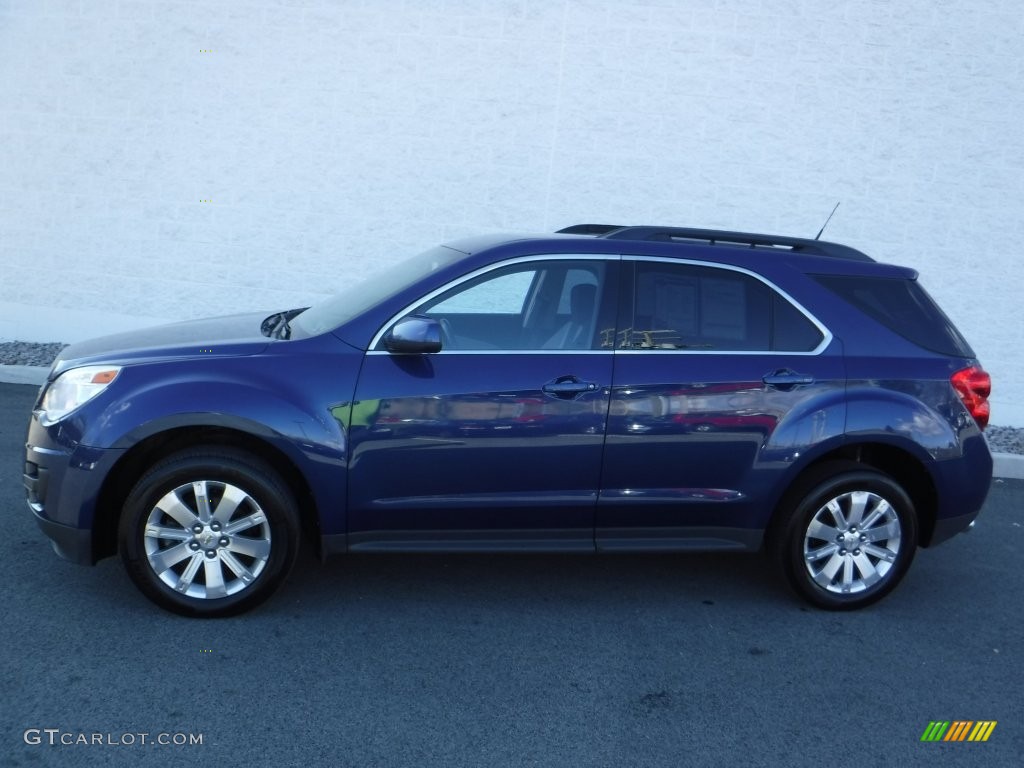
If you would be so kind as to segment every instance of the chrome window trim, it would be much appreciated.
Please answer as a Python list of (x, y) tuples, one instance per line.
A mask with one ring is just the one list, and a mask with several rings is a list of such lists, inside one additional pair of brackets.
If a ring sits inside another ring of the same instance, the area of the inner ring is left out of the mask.
[(814, 349), (806, 351), (755, 350), (707, 350), (639, 349), (615, 349), (615, 354), (700, 355), (725, 355), (820, 356), (833, 340), (833, 335), (829, 329), (788, 293), (763, 276), (751, 270), (737, 266), (700, 260), (655, 256), (622, 255), (622, 261), (640, 262), (656, 262), (713, 268), (741, 273), (754, 278), (784, 298), (817, 328), (822, 335), (822, 340)]
[(681, 350), (652, 348), (648, 349), (615, 349), (615, 354), (631, 355), (640, 354), (648, 354), (665, 355), (669, 354), (702, 355), (771, 356), (815, 356), (820, 355), (824, 348), (807, 351), (750, 350)]
[(657, 256), (602, 254), (543, 254), (513, 258), (483, 267), (446, 284), (407, 306), (390, 318), (373, 337), (366, 355), (391, 355), (396, 354), (383, 349), (376, 349), (387, 330), (396, 322), (407, 315), (417, 306), (463, 283), (495, 270), (516, 264), (543, 261), (596, 261), (655, 262), (733, 271), (754, 278), (785, 299), (816, 327), (822, 335), (822, 340), (813, 350), (803, 351), (756, 350), (703, 350), (643, 349), (553, 350), (442, 350), (431, 354), (450, 355), (527, 355), (606, 354), (610, 353), (629, 355), (645, 354), (670, 355), (820, 356), (835, 338), (830, 330), (787, 292), (763, 276), (751, 270), (733, 265), (692, 259)]
[[(429, 353), (433, 356), (441, 354), (450, 355), (534, 355), (608, 355), (614, 351), (610, 349), (582, 350), (515, 350), (493, 349), (491, 350), (452, 350)], [(370, 350), (365, 354), (372, 355), (421, 355), (425, 353), (409, 352), (390, 352), (386, 350)]]

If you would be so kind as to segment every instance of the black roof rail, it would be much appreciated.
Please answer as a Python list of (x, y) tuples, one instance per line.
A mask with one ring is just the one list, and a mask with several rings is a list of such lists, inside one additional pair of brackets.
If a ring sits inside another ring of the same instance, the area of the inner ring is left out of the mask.
[(833, 242), (792, 237), (716, 230), (670, 227), (644, 226), (629, 226), (614, 228), (604, 225), (583, 224), (563, 229), (560, 233), (573, 234), (591, 234), (608, 239), (638, 240), (674, 242), (691, 242), (726, 246), (769, 249), (774, 248), (811, 255), (828, 256), (853, 260), (875, 262), (873, 258), (854, 248)]
[(559, 230), (555, 234), (566, 234), (589, 235), (601, 236), (613, 231), (623, 229), (623, 225), (584, 224), (570, 226)]

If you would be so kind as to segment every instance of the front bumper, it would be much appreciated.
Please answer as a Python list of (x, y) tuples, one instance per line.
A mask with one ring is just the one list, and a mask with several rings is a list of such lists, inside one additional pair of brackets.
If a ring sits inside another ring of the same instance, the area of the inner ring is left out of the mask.
[(23, 479), (29, 508), (43, 532), (51, 539), (55, 552), (74, 563), (92, 565), (99, 559), (95, 544), (95, 526), (98, 501), (106, 478), (123, 451), (91, 448), (62, 441), (58, 424), (45, 429), (33, 415), (27, 443)]
[(43, 517), (33, 509), (33, 513), (40, 528), (48, 537), (55, 552), (64, 559), (80, 565), (94, 565), (98, 559), (94, 556), (92, 531), (75, 528), (56, 523)]

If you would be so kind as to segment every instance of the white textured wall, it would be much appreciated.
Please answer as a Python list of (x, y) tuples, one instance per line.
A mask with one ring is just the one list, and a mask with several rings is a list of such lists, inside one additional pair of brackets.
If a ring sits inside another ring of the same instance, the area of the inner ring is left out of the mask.
[(736, 0), (479, 0), (189, 1), (0, 0), (0, 339), (71, 340), (166, 319), (306, 304), (392, 259), (455, 236), (499, 230), (545, 231), (584, 221), (691, 225), (813, 236), (836, 200), (843, 201), (826, 234), (884, 259), (912, 265), (971, 341), (995, 378), (994, 423), (1024, 426), (1024, 355), (1020, 354), (1024, 175), (1024, 17), (1018, 0)]

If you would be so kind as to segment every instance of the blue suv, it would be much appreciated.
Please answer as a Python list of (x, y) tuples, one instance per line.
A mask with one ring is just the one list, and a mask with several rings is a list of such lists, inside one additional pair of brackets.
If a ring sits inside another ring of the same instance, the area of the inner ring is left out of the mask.
[(679, 228), (578, 225), (552, 235), (481, 237), (434, 248), (306, 309), (186, 322), (74, 344), (55, 361), (29, 425), (24, 478), (30, 509), (60, 555), (86, 565), (119, 552), (135, 585), (158, 605), (189, 616), (237, 614), (265, 600), (284, 580), (306, 535), (321, 555), (372, 551), (578, 552), (766, 550), (789, 584), (805, 599), (827, 609), (852, 609), (872, 603), (897, 586), (920, 546), (934, 545), (971, 526), (988, 493), (993, 463), (984, 437), (990, 382), (970, 347), (906, 267), (881, 264), (851, 247), (815, 240)]

